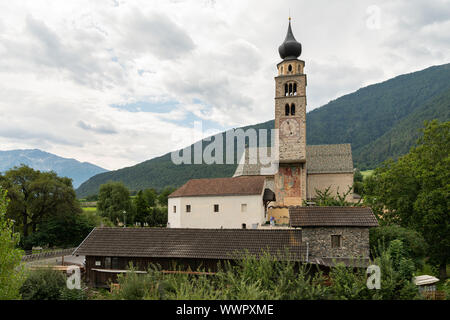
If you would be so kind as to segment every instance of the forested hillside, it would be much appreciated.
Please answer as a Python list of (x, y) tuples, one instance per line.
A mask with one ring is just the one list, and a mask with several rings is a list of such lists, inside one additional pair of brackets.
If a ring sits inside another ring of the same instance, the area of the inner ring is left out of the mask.
[[(444, 121), (450, 119), (450, 64), (428, 68), (424, 70), (399, 76), (381, 83), (368, 86), (334, 100), (323, 106), (307, 113), (307, 141), (308, 145), (325, 144), (352, 143), (354, 166), (361, 169), (371, 169), (390, 157), (397, 157), (408, 152), (409, 148), (414, 145), (424, 121), (436, 118)], [(178, 187), (190, 179), (195, 178), (221, 177), (232, 176), (237, 165), (174, 165), (171, 161), (169, 153), (161, 157), (152, 159), (134, 166), (96, 175), (81, 185), (77, 191), (78, 197), (97, 193), (100, 185), (108, 181), (121, 181), (132, 190), (152, 187), (159, 189), (169, 186)], [(273, 128), (273, 120), (244, 128)]]

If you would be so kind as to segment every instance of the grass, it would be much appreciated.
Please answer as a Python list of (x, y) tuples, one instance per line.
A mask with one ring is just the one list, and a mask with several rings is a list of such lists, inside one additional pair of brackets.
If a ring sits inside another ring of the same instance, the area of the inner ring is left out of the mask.
[(96, 212), (97, 210), (97, 208), (95, 207), (84, 207), (81, 209), (85, 212)]
[(364, 179), (365, 178), (369, 176), (372, 175), (374, 170), (364, 170), (366, 171), (361, 171), (361, 173)]

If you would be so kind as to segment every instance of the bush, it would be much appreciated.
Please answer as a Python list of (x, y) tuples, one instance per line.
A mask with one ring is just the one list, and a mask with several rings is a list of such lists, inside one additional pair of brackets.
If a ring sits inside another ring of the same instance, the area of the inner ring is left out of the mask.
[(401, 240), (404, 245), (404, 253), (406, 257), (412, 259), (417, 269), (423, 268), (424, 260), (427, 250), (427, 245), (422, 235), (414, 230), (401, 227), (397, 225), (390, 225), (388, 226), (381, 226), (377, 228), (370, 228), (370, 248), (375, 252), (379, 252), (383, 249), (379, 246), (388, 247), (393, 240)]
[(62, 291), (66, 288), (66, 278), (61, 272), (48, 269), (43, 269), (41, 270), (31, 271), (29, 275), (25, 281), (20, 289), (20, 292), (24, 300), (56, 300), (60, 299)]

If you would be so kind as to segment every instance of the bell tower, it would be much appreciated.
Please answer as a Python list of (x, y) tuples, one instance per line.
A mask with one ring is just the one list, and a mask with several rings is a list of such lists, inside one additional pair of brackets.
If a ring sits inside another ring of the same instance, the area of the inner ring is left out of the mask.
[(286, 37), (283, 43), (279, 47), (279, 53), (282, 61), (277, 64), (278, 74), (275, 78), (275, 129), (279, 129), (279, 170), (275, 177), (275, 192), (278, 206), (302, 205), (304, 199), (306, 199), (306, 76), (304, 73), (305, 62), (298, 59), (302, 50), (302, 46), (294, 37), (291, 26), (291, 18), (289, 18), (289, 23)]

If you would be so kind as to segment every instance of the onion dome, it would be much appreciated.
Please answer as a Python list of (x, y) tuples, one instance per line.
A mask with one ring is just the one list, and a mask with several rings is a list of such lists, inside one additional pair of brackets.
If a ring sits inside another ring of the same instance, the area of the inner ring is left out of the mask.
[(302, 47), (300, 43), (296, 40), (292, 32), (290, 18), (289, 19), (289, 24), (287, 34), (285, 39), (283, 43), (280, 45), (278, 50), (281, 58), (285, 60), (288, 60), (297, 59), (300, 55), (302, 51)]

